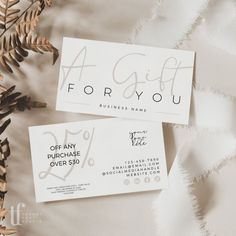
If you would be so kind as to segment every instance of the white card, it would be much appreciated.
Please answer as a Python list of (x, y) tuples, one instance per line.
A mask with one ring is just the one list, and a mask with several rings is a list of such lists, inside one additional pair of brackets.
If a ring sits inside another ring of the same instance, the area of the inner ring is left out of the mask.
[(148, 122), (127, 120), (112, 118), (114, 119), (106, 119), (78, 122), (29, 127), (29, 131), (36, 198), (37, 203), (38, 202), (108, 195), (161, 189), (167, 187), (167, 173), (162, 128), (160, 122)]
[(63, 42), (56, 110), (66, 111), (135, 119), (188, 124), (191, 95), (194, 60), (194, 52), (190, 51), (175, 50), (125, 44), (96, 41), (71, 38), (64, 38)]

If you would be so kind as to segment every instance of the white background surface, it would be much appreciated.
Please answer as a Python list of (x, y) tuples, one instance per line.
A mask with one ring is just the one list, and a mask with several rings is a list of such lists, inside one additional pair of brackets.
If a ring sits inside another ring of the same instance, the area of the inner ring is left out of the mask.
[[(35, 200), (27, 126), (90, 119), (95, 117), (54, 111), (57, 85), (59, 60), (54, 67), (50, 66), (51, 60), (50, 56), (33, 55), (22, 67), (22, 72), (16, 73), (16, 76), (10, 79), (6, 78), (6, 84), (16, 83), (19, 89), (39, 100), (48, 102), (48, 108), (32, 112), (14, 115), (11, 126), (7, 132), (11, 145), (12, 155), (8, 162), (8, 190), (6, 207), (14, 206), (21, 201), (26, 204), (25, 212), (40, 213), (42, 222), (33, 223), (29, 221), (18, 227), (18, 235), (40, 235), (101, 236), (115, 235), (156, 236), (158, 231), (158, 220), (156, 216), (157, 209), (153, 207), (159, 196), (159, 192), (142, 193), (66, 201), (44, 204), (36, 204)], [(62, 37), (66, 36), (123, 42), (129, 39), (139, 19), (151, 14), (151, 8), (154, 1), (148, 0), (124, 0), (116, 1), (94, 0), (90, 1), (84, 0), (55, 1), (54, 7), (46, 11), (42, 20), (41, 29), (42, 34), (48, 35), (60, 50)], [(203, 18), (196, 22), (189, 35), (180, 47), (197, 51), (195, 80), (205, 89), (212, 88), (231, 97), (234, 102), (236, 87), (235, 77), (236, 71), (235, 28), (235, 1), (230, 0), (211, 1), (205, 11), (201, 12)], [(200, 212), (205, 219), (207, 228), (211, 235), (234, 236), (236, 232), (235, 218), (236, 210), (235, 201), (236, 195), (235, 184), (235, 175), (236, 161), (232, 160), (218, 172), (214, 172), (202, 181), (194, 184), (194, 190), (200, 206)], [(174, 6), (166, 5), (158, 10), (157, 22), (162, 22), (166, 27), (154, 30), (150, 27), (151, 31), (144, 31), (140, 35), (137, 42), (141, 44), (154, 44), (158, 42), (158, 46), (175, 46), (170, 44), (183, 36), (187, 32), (177, 31), (182, 23), (179, 12), (184, 8), (200, 16), (193, 3), (190, 7), (186, 2), (182, 1), (182, 7), (175, 11)], [(165, 126), (164, 130), (168, 165), (169, 169), (180, 145), (183, 140), (188, 138), (187, 134), (175, 135), (173, 129)], [(227, 127), (231, 132), (235, 132), (235, 101), (231, 107), (221, 112), (222, 118), (219, 122), (223, 126)], [(172, 17), (175, 13), (179, 21), (175, 21), (174, 25), (165, 23), (168, 19), (168, 10), (173, 8)], [(211, 111), (207, 109), (203, 121), (209, 118), (218, 121), (218, 117), (210, 117)], [(189, 222), (183, 222), (179, 226), (180, 230), (186, 227)], [(192, 112), (191, 119), (203, 115)], [(184, 236), (176, 232), (176, 236)], [(178, 214), (184, 214), (184, 210)]]

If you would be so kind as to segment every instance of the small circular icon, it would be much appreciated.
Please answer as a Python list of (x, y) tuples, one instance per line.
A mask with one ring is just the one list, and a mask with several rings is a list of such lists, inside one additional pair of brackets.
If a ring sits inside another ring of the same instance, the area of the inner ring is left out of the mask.
[(88, 161), (88, 165), (91, 167), (95, 165), (95, 163), (94, 159), (90, 158)]
[(127, 179), (125, 179), (123, 183), (125, 184), (123, 185), (129, 185), (130, 183), (131, 182)]
[(141, 180), (139, 178), (135, 178), (134, 181), (135, 184), (140, 184)]
[(150, 182), (150, 178), (149, 177), (145, 177), (144, 181), (145, 183), (149, 183)]
[(160, 180), (160, 178), (161, 177), (157, 176), (154, 178), (156, 182), (159, 182)]

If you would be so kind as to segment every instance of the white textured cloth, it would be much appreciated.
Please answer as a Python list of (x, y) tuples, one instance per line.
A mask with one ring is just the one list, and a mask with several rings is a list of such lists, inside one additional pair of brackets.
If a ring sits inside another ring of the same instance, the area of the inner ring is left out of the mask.
[[(141, 236), (198, 236), (205, 235), (234, 236), (236, 232), (235, 220), (236, 208), (234, 201), (236, 196), (235, 183), (236, 176), (235, 171), (236, 165), (234, 160), (236, 145), (235, 135), (236, 127), (235, 121), (236, 109), (235, 101), (236, 91), (235, 73), (236, 47), (236, 13), (235, 0), (201, 0), (197, 1), (169, 0), (158, 1), (150, 0), (122, 0), (118, 1), (92, 0), (69, 0), (65, 1), (55, 1), (53, 8), (47, 10), (41, 24), (41, 33), (46, 35), (61, 48), (61, 41), (63, 36), (68, 36), (122, 42), (130, 41), (134, 43), (164, 47), (178, 47), (196, 51), (195, 87), (191, 107), (190, 127), (180, 126), (164, 125), (165, 143), (168, 167), (170, 171), (170, 188), (163, 191), (140, 193), (40, 204), (35, 202), (27, 126), (90, 119), (95, 117), (55, 111), (56, 90), (57, 86), (59, 60), (53, 68), (49, 64), (51, 58), (34, 54), (22, 67), (22, 72), (16, 74), (17, 88), (39, 100), (48, 102), (48, 108), (32, 112), (14, 115), (11, 127), (6, 131), (11, 144), (12, 154), (8, 162), (8, 189), (6, 207), (15, 206), (20, 202), (26, 203), (25, 211), (29, 213), (40, 213), (33, 223), (26, 219), (26, 223), (17, 227), (19, 235), (92, 236), (126, 236), (130, 235)], [(6, 84), (11, 84), (11, 79), (6, 77)]]
[[(195, 88), (192, 101), (190, 127), (177, 127), (183, 130), (182, 135), (175, 137), (176, 149), (175, 161), (171, 169), (169, 178), (170, 186), (167, 190), (163, 190), (157, 199), (154, 208), (157, 213), (158, 230), (159, 234), (168, 236), (177, 235), (185, 236), (192, 235), (215, 235), (216, 229), (212, 230), (207, 220), (207, 210), (204, 215), (201, 211), (201, 208), (194, 192), (196, 190), (195, 183), (203, 180), (215, 171), (217, 171), (236, 157), (236, 148), (235, 125), (234, 119), (236, 110), (235, 97), (235, 83), (232, 79), (235, 71), (235, 36), (236, 8), (235, 1), (194, 1), (174, 1), (163, 1), (163, 5), (156, 9), (158, 13), (155, 19), (151, 19), (141, 30), (138, 34), (136, 41), (147, 44), (151, 37), (150, 44), (158, 46), (164, 45), (196, 50)], [(223, 226), (228, 234), (222, 235), (234, 235), (233, 224), (229, 226)], [(233, 206), (229, 215), (235, 214), (235, 210)], [(176, 125), (171, 132), (176, 133)], [(223, 54), (224, 56), (213, 57), (218, 54)], [(204, 59), (200, 56), (205, 52)], [(209, 201), (208, 196), (203, 197)], [(160, 21), (160, 16), (164, 20)], [(178, 139), (181, 144), (178, 145)]]

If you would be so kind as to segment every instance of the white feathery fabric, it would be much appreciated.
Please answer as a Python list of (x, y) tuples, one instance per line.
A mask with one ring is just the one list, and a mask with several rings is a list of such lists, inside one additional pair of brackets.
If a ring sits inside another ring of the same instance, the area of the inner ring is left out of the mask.
[[(187, 236), (214, 235), (209, 230), (200, 209), (197, 198), (194, 194), (194, 183), (203, 180), (208, 177), (211, 173), (218, 170), (229, 163), (232, 159), (236, 158), (236, 152), (235, 121), (236, 109), (235, 96), (227, 95), (227, 91), (220, 91), (214, 88), (211, 83), (204, 83), (205, 88), (198, 82), (194, 89), (192, 98), (190, 123), (188, 127), (173, 125), (172, 128), (177, 148), (174, 163), (171, 168), (169, 175), (169, 188), (162, 191), (153, 205), (153, 209), (156, 214), (159, 235), (164, 236), (171, 236), (176, 235)], [(156, 18), (149, 21), (140, 29), (134, 42), (159, 46), (179, 47), (191, 49), (188, 40), (195, 37), (194, 32), (195, 28), (201, 27), (201, 33), (204, 37), (205, 41), (228, 52), (235, 54), (235, 38), (236, 8), (235, 1), (214, 1), (217, 3), (206, 1), (168, 1), (163, 1), (163, 5), (156, 9), (157, 11)], [(201, 81), (196, 72), (195, 77), (195, 81)], [(223, 10), (229, 14), (219, 14)], [(198, 52), (196, 52), (197, 65), (198, 63)], [(181, 130), (181, 135), (174, 135)], [(225, 81), (222, 77), (221, 85)], [(214, 80), (214, 78), (209, 78), (209, 80)], [(169, 149), (168, 144), (165, 149)]]

